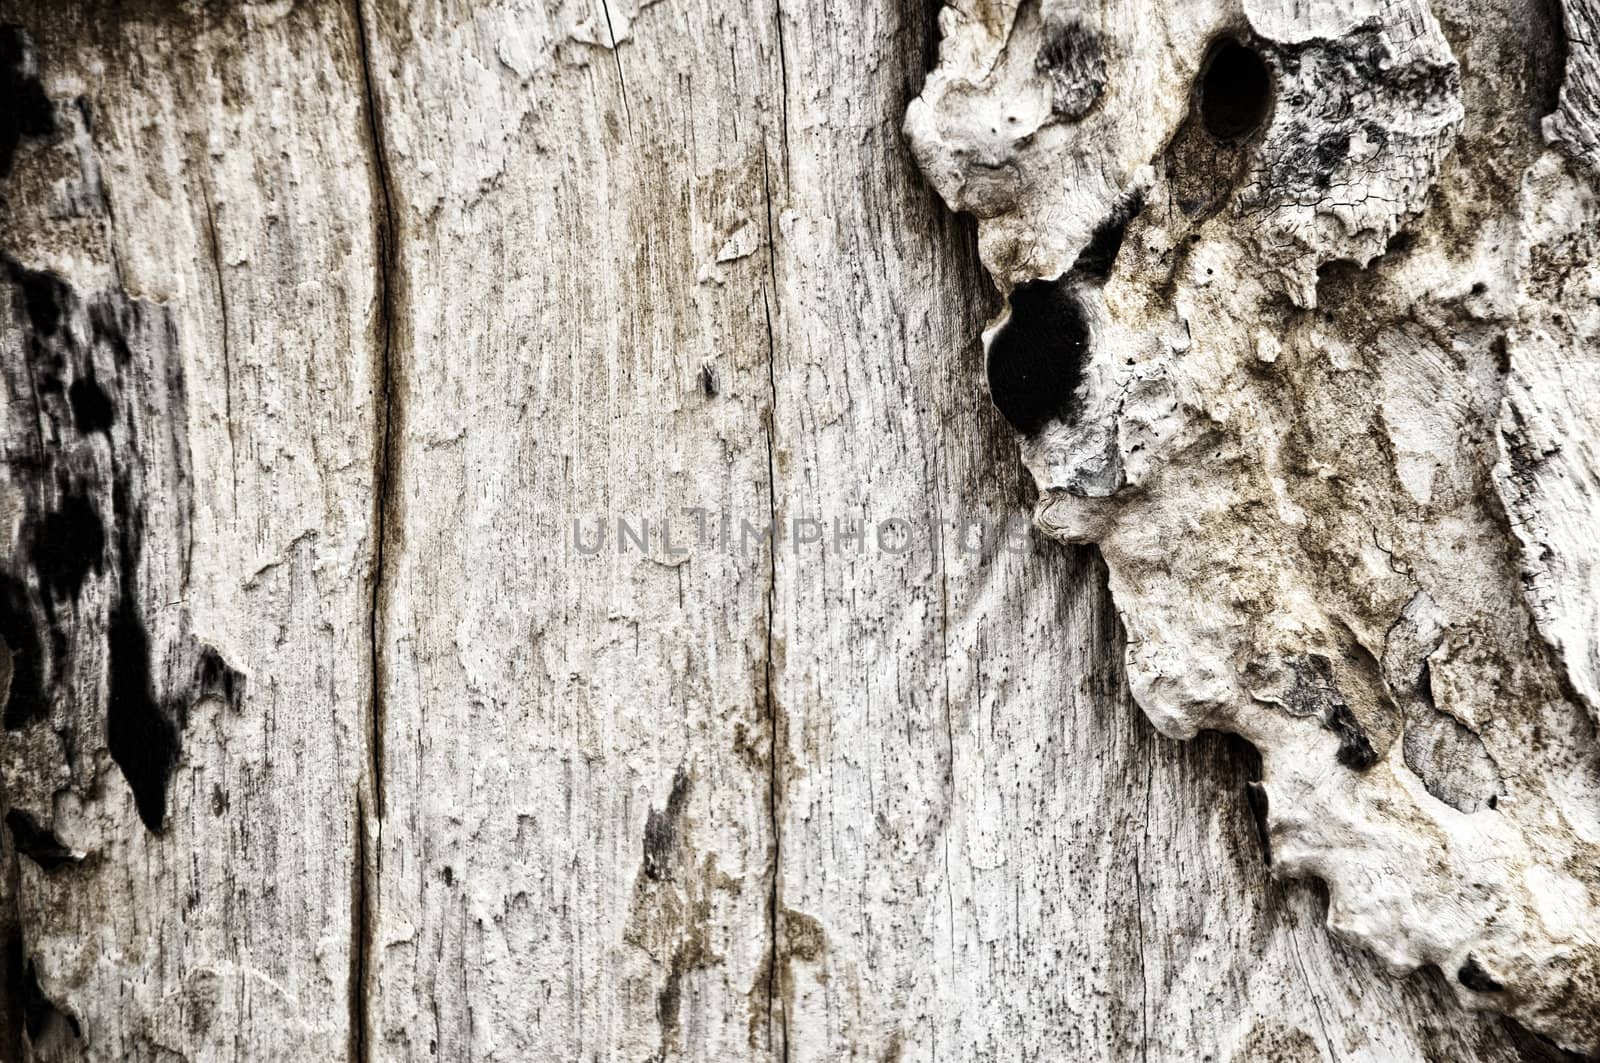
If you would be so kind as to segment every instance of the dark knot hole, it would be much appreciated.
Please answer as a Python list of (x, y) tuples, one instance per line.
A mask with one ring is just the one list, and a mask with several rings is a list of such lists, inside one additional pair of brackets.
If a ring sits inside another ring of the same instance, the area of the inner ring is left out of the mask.
[(1272, 94), (1271, 77), (1267, 65), (1257, 52), (1236, 40), (1228, 39), (1217, 44), (1203, 65), (1199, 85), (1199, 104), (1202, 121), (1208, 132), (1219, 140), (1232, 141), (1249, 135), (1260, 127), (1270, 107)]
[(1031, 281), (1014, 289), (1010, 297), (1011, 317), (990, 342), (987, 371), (991, 396), (997, 408), (1018, 432), (1033, 437), (1052, 419), (1069, 419), (1089, 349), (1089, 329), (1082, 305), (1066, 279)]

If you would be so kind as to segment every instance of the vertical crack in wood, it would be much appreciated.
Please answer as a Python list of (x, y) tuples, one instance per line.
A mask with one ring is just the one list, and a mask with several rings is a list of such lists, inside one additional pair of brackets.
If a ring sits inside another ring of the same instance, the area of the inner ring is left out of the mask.
[(625, 77), (623, 72), (617, 38), (614, 29), (608, 2), (602, 0), (602, 8), (606, 22), (607, 32), (611, 52), (619, 79), (619, 90), (624, 107), (625, 119), (630, 132), (632, 131), (631, 108), (629, 101)]
[(368, 878), (368, 853), (365, 824), (366, 812), (364, 799), (358, 789), (355, 796), (354, 839), (356, 853), (351, 880), (352, 943), (349, 985), (349, 1011), (348, 1058), (363, 1063), (370, 1058), (368, 1035), (367, 987), (370, 971), (368, 942), (372, 936), (369, 915), (371, 900)]
[(357, 793), (356, 873), (360, 880), (353, 913), (352, 962), (354, 973), (351, 1006), (351, 1051), (354, 1059), (363, 1063), (372, 1057), (372, 1021), (370, 1005), (374, 989), (376, 912), (382, 868), (381, 842), (385, 803), (384, 770), (384, 720), (382, 618), (385, 606), (387, 530), (396, 518), (393, 484), (397, 464), (394, 425), (397, 416), (393, 340), (395, 315), (395, 280), (397, 228), (380, 106), (374, 80), (364, 0), (352, 0), (356, 39), (373, 170), (380, 201), (376, 227), (378, 247), (377, 282), (379, 313), (375, 378), (382, 395), (378, 433), (373, 521), (373, 568), (370, 582), (369, 639), (371, 684), (369, 721), (369, 777), (372, 796), (373, 844), (369, 846), (365, 803)]
[(201, 182), (207, 227), (208, 244), (217, 290), (220, 319), (224, 413), (230, 448), (230, 462), (233, 490), (232, 506), (235, 518), (240, 487), (238, 475), (236, 427), (232, 405), (230, 329), (229, 307), (224, 279), (222, 258), (209, 182)]
[(362, 0), (353, 0), (357, 19), (357, 36), (373, 165), (381, 201), (377, 230), (379, 249), (378, 271), (379, 323), (377, 381), (382, 394), (376, 466), (376, 496), (374, 502), (374, 554), (369, 616), (372, 683), (370, 731), (371, 775), (375, 801), (374, 814), (381, 821), (384, 813), (383, 750), (382, 646), (380, 638), (380, 622), (384, 604), (387, 534), (394, 508), (392, 485), (396, 464), (393, 425), (397, 416), (393, 368), (394, 279), (396, 228), (386, 150), (371, 69)]
[[(769, 526), (772, 533), (768, 539), (769, 567), (766, 600), (766, 624), (764, 658), (765, 707), (770, 731), (769, 745), (768, 812), (772, 838), (768, 888), (767, 928), (769, 953), (766, 990), (767, 1000), (768, 1046), (780, 1060), (788, 1061), (787, 1015), (781, 991), (781, 979), (786, 971), (779, 931), (781, 906), (782, 814), (783, 776), (780, 763), (784, 742), (778, 704), (773, 693), (773, 635), (777, 589), (777, 532), (776, 473), (773, 439), (776, 425), (777, 388), (775, 375), (776, 343), (770, 302), (777, 297), (777, 285), (769, 159), (763, 145), (762, 171), (768, 266), (768, 293), (762, 293), (768, 350), (769, 403), (765, 427), (768, 473)], [(774, 1008), (777, 1015), (777, 1040), (773, 1038)]]
[[(780, 132), (784, 166), (784, 175), (786, 187), (790, 179), (789, 114), (789, 82), (783, 24), (783, 11), (782, 0), (774, 0), (774, 21), (776, 29), (776, 40), (779, 60), (781, 112)], [(769, 236), (771, 231), (770, 220), (770, 196), (768, 201), (769, 227)], [(769, 242), (769, 258), (771, 250)]]

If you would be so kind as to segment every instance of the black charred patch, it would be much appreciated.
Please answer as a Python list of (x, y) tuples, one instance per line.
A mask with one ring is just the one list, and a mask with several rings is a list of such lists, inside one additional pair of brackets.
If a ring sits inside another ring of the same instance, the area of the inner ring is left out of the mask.
[(1346, 704), (1335, 683), (1331, 661), (1322, 654), (1310, 653), (1285, 660), (1294, 680), (1282, 698), (1285, 709), (1295, 716), (1316, 716), (1328, 719), (1337, 708)]
[(101, 571), (106, 542), (101, 519), (88, 495), (78, 484), (64, 493), (59, 506), (42, 517), (32, 530), (29, 555), (39, 586), (58, 601), (76, 600), (89, 573)]
[(44, 690), (43, 651), (37, 628), (28, 605), (27, 591), (23, 584), (8, 573), (0, 570), (0, 633), (11, 655), (11, 676), (9, 693), (4, 707), (3, 724), (7, 730), (16, 731), (48, 714)]
[(0, 29), (0, 167), (0, 180), (10, 175), (14, 163), (16, 151), (24, 139), (49, 137), (55, 133), (54, 111), (37, 76), (31, 44), (24, 30), (14, 25), (2, 25)]
[(1297, 119), (1284, 123), (1282, 135), (1274, 137), (1272, 155), (1265, 163), (1266, 181), (1277, 182), (1284, 187), (1322, 192), (1327, 190), (1348, 154), (1349, 134), (1334, 130), (1318, 130)]
[(1120, 200), (1109, 215), (1097, 225), (1088, 244), (1075, 261), (1071, 273), (1090, 279), (1103, 281), (1109, 276), (1123, 242), (1128, 224), (1143, 210), (1144, 202), (1142, 194), (1134, 193)]
[(36, 336), (43, 338), (53, 337), (59, 329), (67, 299), (68, 288), (64, 282), (48, 272), (30, 270), (13, 263), (8, 264), (14, 279), (21, 289), (28, 320)]
[(664, 810), (650, 809), (646, 820), (643, 843), (644, 873), (650, 879), (657, 882), (671, 880), (673, 872), (672, 864), (679, 837), (690, 785), (688, 775), (681, 767), (675, 774), (672, 787)]
[(1349, 133), (1335, 130), (1326, 133), (1317, 140), (1313, 152), (1313, 168), (1320, 186), (1325, 188), (1331, 180), (1332, 174), (1348, 157), (1351, 138)]
[(1362, 771), (1372, 766), (1377, 761), (1377, 754), (1360, 724), (1347, 705), (1338, 705), (1326, 720), (1325, 726), (1338, 736), (1340, 744), (1336, 756), (1340, 764), (1353, 770)]
[(1390, 237), (1386, 243), (1384, 255), (1404, 255), (1413, 249), (1417, 243), (1417, 238), (1415, 234), (1406, 230), (1400, 230)]
[(64, 844), (53, 831), (46, 827), (32, 814), (20, 809), (13, 809), (5, 815), (5, 824), (12, 838), (13, 846), (19, 854), (28, 858), (47, 871), (53, 871), (65, 866), (75, 865), (81, 861), (81, 857)]
[(73, 1038), (81, 1038), (81, 1027), (76, 1017), (61, 1008), (45, 994), (38, 980), (35, 964), (30, 959), (27, 963), (21, 987), (21, 1001), (24, 1025), (29, 1040), (36, 1045), (59, 1024), (69, 1030)]
[(1505, 986), (1490, 976), (1471, 954), (1457, 972), (1458, 981), (1467, 988), (1475, 992), (1486, 993), (1503, 991)]
[(1199, 110), (1205, 128), (1216, 139), (1227, 142), (1243, 139), (1261, 127), (1272, 104), (1272, 79), (1269, 69), (1259, 53), (1236, 40), (1228, 39), (1217, 43), (1203, 64), (1197, 89)]
[(1050, 81), (1052, 92), (1052, 109), (1055, 114), (1072, 121), (1079, 120), (1089, 112), (1102, 95), (1106, 81), (1105, 41), (1100, 33), (1077, 20), (1057, 21), (1052, 19), (1046, 22), (1041, 46), (1035, 62), (1035, 69)]
[(75, 427), (79, 433), (108, 432), (115, 420), (115, 413), (110, 399), (92, 376), (83, 376), (73, 381), (68, 392)]
[(1010, 296), (1011, 316), (990, 344), (987, 371), (992, 400), (1011, 425), (1025, 436), (1034, 436), (1051, 420), (1071, 417), (1089, 348), (1089, 328), (1080, 302), (1066, 279), (1034, 281), (1017, 287)]
[(113, 489), (114, 507), (118, 520), (120, 579), (118, 600), (111, 610), (108, 634), (110, 691), (107, 709), (108, 750), (129, 784), (140, 818), (151, 832), (160, 834), (165, 816), (167, 782), (177, 761), (180, 746), (177, 729), (157, 699), (151, 672), (151, 651), (143, 620), (138, 612), (137, 567), (141, 543), (138, 515), (131, 513), (125, 485), (119, 482)]
[(178, 731), (156, 700), (151, 676), (149, 642), (140, 617), (122, 601), (112, 609), (108, 635), (110, 692), (107, 714), (107, 748), (130, 786), (140, 818), (151, 832), (160, 834), (165, 816), (167, 783), (179, 755)]
[(220, 700), (236, 710), (241, 702), (244, 683), (243, 676), (230, 666), (213, 646), (203, 646), (196, 663), (194, 682), (197, 701), (212, 698)]
[[(1363, 177), (1354, 171), (1384, 166), (1382, 158), (1415, 150), (1408, 143), (1413, 135), (1401, 126), (1387, 125), (1385, 115), (1432, 112), (1460, 91), (1460, 74), (1454, 62), (1402, 57), (1373, 21), (1334, 39), (1318, 38), (1272, 46), (1268, 80), (1282, 79), (1285, 118), (1274, 123), (1272, 136), (1259, 144), (1259, 173), (1241, 205), (1247, 211), (1270, 210), (1285, 202), (1320, 201), (1332, 190)], [(1351, 161), (1351, 148), (1358, 140), (1364, 143), (1366, 159), (1358, 165)]]
[(127, 341), (127, 324), (124, 320), (124, 313), (114, 306), (102, 301), (90, 305), (88, 314), (94, 341), (109, 347), (118, 366), (126, 366), (131, 363), (132, 353)]

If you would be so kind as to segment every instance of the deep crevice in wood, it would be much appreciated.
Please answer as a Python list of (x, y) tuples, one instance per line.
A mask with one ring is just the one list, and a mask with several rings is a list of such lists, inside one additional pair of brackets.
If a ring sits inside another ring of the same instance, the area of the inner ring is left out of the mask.
[[(777, 393), (775, 368), (776, 342), (770, 302), (777, 297), (776, 264), (774, 242), (775, 233), (768, 153), (763, 148), (762, 173), (770, 296), (763, 296), (768, 355), (769, 404), (765, 427), (768, 480), (769, 522), (774, 534), (768, 541), (769, 577), (766, 591), (765, 636), (763, 668), (765, 708), (770, 731), (768, 755), (768, 816), (772, 839), (767, 904), (768, 963), (766, 992), (768, 1048), (786, 1063), (789, 1057), (787, 1019), (781, 988), (788, 960), (781, 953), (784, 944), (780, 936), (782, 837), (782, 796), (785, 785), (780, 763), (783, 740), (779, 708), (773, 693), (774, 666), (773, 635), (777, 589), (777, 540), (776, 471), (773, 443), (776, 420)], [(777, 1016), (777, 1042), (773, 1043), (774, 1008)]]
[(353, 863), (351, 907), (353, 925), (349, 987), (349, 1058), (353, 1061), (364, 1061), (370, 1058), (368, 1030), (369, 1020), (367, 1001), (371, 973), (369, 960), (372, 929), (369, 919), (372, 897), (369, 882), (370, 861), (366, 842), (365, 805), (358, 788), (355, 798), (355, 813), (353, 826), (356, 857)]
[[(366, 13), (362, 0), (352, 0), (371, 159), (381, 204), (376, 226), (378, 247), (377, 283), (379, 306), (376, 379), (381, 392), (381, 422), (376, 459), (372, 570), (369, 610), (369, 639), (371, 682), (369, 728), (369, 774), (377, 836), (380, 840), (385, 806), (383, 743), (384, 726), (382, 624), (385, 591), (387, 530), (394, 517), (392, 490), (395, 468), (393, 423), (396, 415), (393, 346), (395, 311), (394, 281), (397, 233), (387, 156), (377, 92), (374, 83)], [(374, 934), (382, 855), (367, 845), (365, 805), (358, 791), (356, 825), (356, 871), (358, 885), (353, 906), (351, 1020), (352, 1057), (363, 1063), (372, 1057), (370, 1001), (374, 990)]]

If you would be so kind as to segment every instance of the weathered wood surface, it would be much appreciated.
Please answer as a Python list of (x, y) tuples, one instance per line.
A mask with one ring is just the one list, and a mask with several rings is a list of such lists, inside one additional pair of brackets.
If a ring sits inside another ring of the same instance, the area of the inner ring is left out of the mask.
[[(29, 816), (71, 853), (60, 861), (30, 857), (13, 825), (20, 936), (9, 988), (36, 1058), (330, 1057), (346, 1050), (357, 797), (365, 785), (374, 450), (375, 228), (357, 40), (349, 13), (331, 5), (264, 6), (209, 13), (54, 4), (6, 5), (3, 19), (32, 37), (31, 55), (7, 54), (10, 115), (24, 112), (34, 63), (55, 132), (22, 140), (5, 181), (4, 511), (11, 679), (3, 758), (7, 817)], [(30, 685), (44, 691), (36, 711), (18, 710)], [(228, 683), (205, 682), (200, 653)], [(22, 1056), (14, 1025), (6, 1058)]]
[[(1030, 498), (1009, 431), (984, 397), (976, 336), (995, 305), (968, 225), (951, 220), (916, 173), (898, 126), (932, 59), (935, 23), (924, 5), (798, 3), (738, 11), (710, 3), (293, 3), (124, 7), (5, 0), (0, 19), (27, 31), (57, 131), (23, 140), (4, 184), (4, 529), (12, 699), (22, 671), (13, 629), (39, 632), (46, 705), (4, 734), (5, 803), (53, 833), (66, 855), (7, 831), (14, 923), (6, 1053), (38, 1059), (1516, 1059), (1525, 1036), (1462, 1010), (1426, 975), (1396, 981), (1328, 938), (1316, 889), (1272, 881), (1247, 803), (1248, 751), (1209, 735), (1183, 746), (1157, 737), (1127, 697), (1119, 629), (1094, 556), (1038, 541), (968, 553), (954, 528), (962, 518), (1025, 515)], [(147, 631), (153, 711), (180, 743), (158, 815), (141, 808), (112, 746), (117, 610), (134, 610)], [(72, 589), (33, 561), (43, 524), (75, 493), (89, 498), (105, 540)], [(572, 520), (672, 518), (689, 554), (575, 550)], [(117, 418), (85, 433), (67, 395), (37, 390), (43, 353), (64, 390), (93, 370)], [(740, 521), (828, 524), (822, 544), (737, 545)], [(43, 338), (25, 278), (52, 275), (65, 324)], [(696, 544), (686, 506), (731, 516), (735, 544)], [(880, 550), (872, 526), (893, 517), (925, 530), (904, 555)], [(834, 518), (868, 521), (865, 546), (832, 542)], [(208, 646), (235, 679), (232, 700), (201, 666)], [(93, 306), (104, 304), (133, 324), (96, 338)], [(143, 515), (142, 550), (121, 542), (133, 493)], [(51, 616), (71, 658), (50, 656)]]
[(1185, 4), (1181, 13), (1146, 0), (1107, 3), (1090, 15), (1071, 3), (1014, 6), (975, 0), (946, 8), (939, 65), (906, 115), (918, 164), (950, 206), (976, 215), (982, 260), (1009, 300), (987, 337), (987, 377), (1040, 491), (1038, 525), (1056, 539), (1099, 547), (1128, 640), (1126, 674), (1135, 700), (1164, 734), (1185, 739), (1208, 727), (1245, 737), (1261, 753), (1265, 830), (1283, 873), (1317, 876), (1329, 887), (1329, 927), (1400, 972), (1439, 967), (1462, 1003), (1499, 1010), (1574, 1051), (1600, 1052), (1600, 761), (1596, 735), (1596, 417), (1596, 189), (1581, 129), (1593, 129), (1588, 12), (1529, 4), (1348, 0)]

